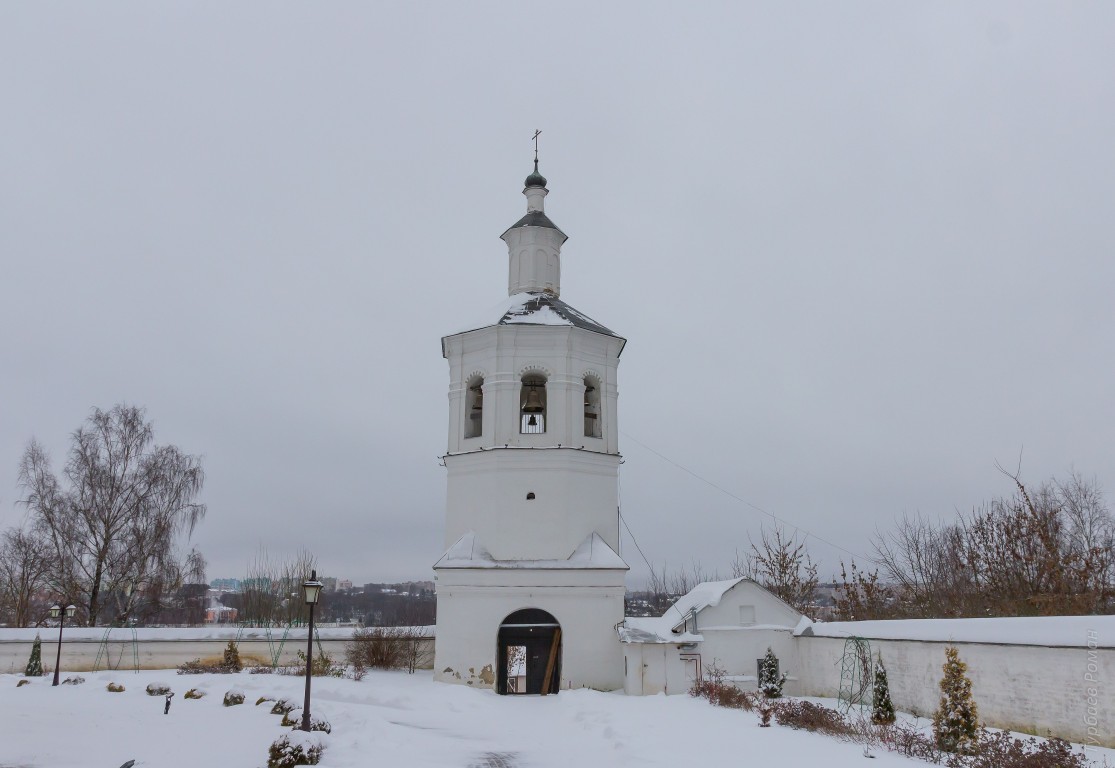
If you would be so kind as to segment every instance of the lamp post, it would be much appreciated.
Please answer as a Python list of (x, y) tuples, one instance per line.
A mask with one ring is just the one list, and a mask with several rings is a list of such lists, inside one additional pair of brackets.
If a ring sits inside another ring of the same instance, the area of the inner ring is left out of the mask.
[(63, 609), (59, 604), (55, 604), (50, 609), (50, 614), (52, 618), (59, 619), (59, 636), (56, 661), (52, 686), (59, 686), (60, 660), (60, 655), (62, 639), (62, 632), (66, 618), (72, 618), (76, 610), (76, 606), (70, 605)]
[(302, 584), (305, 603), (309, 606), (309, 625), (306, 658), (306, 671), (305, 694), (301, 730), (311, 732), (310, 698), (313, 656), (313, 627), (314, 607), (318, 601), (324, 585), (316, 579), (316, 570), (313, 570), (309, 579)]

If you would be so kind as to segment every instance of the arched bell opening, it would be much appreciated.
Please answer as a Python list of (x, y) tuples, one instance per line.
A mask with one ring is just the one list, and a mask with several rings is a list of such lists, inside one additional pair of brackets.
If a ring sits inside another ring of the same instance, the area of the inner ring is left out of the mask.
[(561, 676), (561, 649), (562, 641), (560, 625), (552, 615), (541, 609), (529, 608), (517, 611), (507, 616), (500, 625), (497, 638), (497, 693), (504, 695), (538, 694), (543, 695), (559, 692)]
[(522, 377), (521, 382), (520, 405), (521, 434), (537, 434), (546, 432), (547, 399), (546, 384), (546, 378), (540, 374), (527, 374)]
[(598, 438), (602, 436), (600, 401), (600, 383), (593, 377), (587, 375), (584, 379), (584, 400), (583, 404), (584, 414), (584, 436)]
[(476, 376), (469, 380), (467, 387), (466, 408), (464, 437), (470, 438), (482, 436), (483, 424), (483, 385), (484, 381), (482, 377)]

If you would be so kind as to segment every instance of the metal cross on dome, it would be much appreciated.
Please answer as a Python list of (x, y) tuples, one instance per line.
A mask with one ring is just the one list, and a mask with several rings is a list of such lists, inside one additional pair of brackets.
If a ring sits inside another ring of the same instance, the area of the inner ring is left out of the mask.
[(537, 129), (534, 133), (532, 138), (534, 142), (535, 159), (535, 163), (539, 162), (538, 161), (538, 138), (541, 134), (541, 130)]

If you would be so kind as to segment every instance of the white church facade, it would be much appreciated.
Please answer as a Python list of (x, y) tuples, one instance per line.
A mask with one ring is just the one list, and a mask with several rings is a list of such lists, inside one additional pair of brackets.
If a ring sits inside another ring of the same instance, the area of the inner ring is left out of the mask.
[(545, 214), (546, 180), (538, 172), (536, 158), (534, 171), (525, 181), (527, 212), (501, 236), (508, 248), (508, 300), (485, 325), (443, 337), (442, 350), (450, 368), (448, 448), (443, 460), (447, 471), (446, 551), (435, 565), (437, 588), (437, 636), (434, 667), (437, 680), (494, 688), (501, 693), (553, 693), (572, 686), (614, 690), (623, 686), (623, 660), (616, 627), (623, 621), (626, 565), (619, 555), (617, 367), (626, 340), (560, 300), (561, 249), (567, 237)]

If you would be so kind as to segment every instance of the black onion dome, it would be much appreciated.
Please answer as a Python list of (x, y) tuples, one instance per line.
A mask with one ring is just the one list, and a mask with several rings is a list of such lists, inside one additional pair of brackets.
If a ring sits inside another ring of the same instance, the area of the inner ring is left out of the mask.
[(535, 167), (533, 172), (525, 179), (525, 187), (546, 187), (547, 182), (546, 178), (539, 173), (538, 168), (538, 161), (535, 159)]

